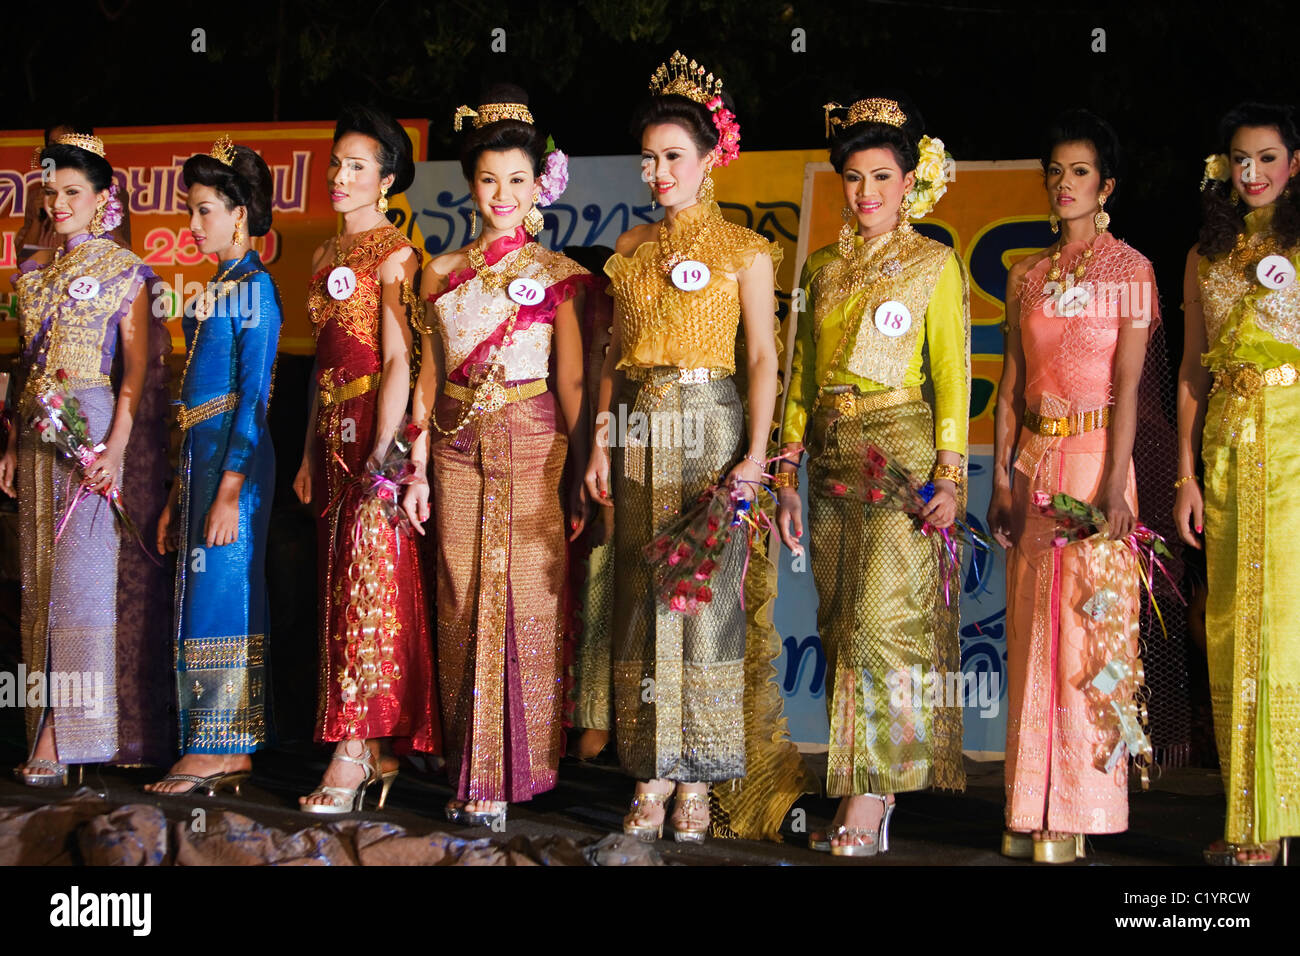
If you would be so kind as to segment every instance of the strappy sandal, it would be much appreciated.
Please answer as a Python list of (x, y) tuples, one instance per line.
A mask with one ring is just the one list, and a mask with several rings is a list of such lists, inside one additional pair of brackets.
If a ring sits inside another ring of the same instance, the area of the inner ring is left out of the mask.
[(251, 770), (221, 772), (204, 777), (189, 774), (169, 773), (154, 786), (176, 782), (191, 783), (188, 789), (165, 791), (150, 790), (149, 792), (164, 796), (179, 796), (192, 795), (203, 790), (210, 798), (222, 790), (231, 790), (235, 796), (240, 796), (242, 783), (251, 776)]
[(837, 856), (867, 857), (889, 851), (889, 825), (897, 802), (891, 802), (888, 795), (872, 794), (862, 794), (882, 802), (883, 810), (878, 829), (841, 826), (831, 833), (829, 837), (855, 841), (861, 838), (870, 837), (872, 842), (866, 843), (853, 842), (830, 846), (830, 853)]
[[(362, 811), (366, 794), (376, 776), (373, 752), (366, 746), (364, 758), (356, 758), (336, 752), (331, 759), (355, 764), (365, 769), (365, 775), (360, 783), (353, 788), (320, 785), (306, 797), (309, 801), (314, 796), (327, 796), (330, 803), (303, 803), (299, 809), (304, 812), (327, 815), (336, 815)], [(399, 773), (397, 769), (380, 774), (382, 786), (378, 809), (382, 810), (393, 781)]]
[[(69, 769), (67, 765), (55, 761), (42, 758), (33, 758), (18, 767), (14, 768), (14, 775), (27, 786), (38, 788), (49, 788), (68, 787)], [(32, 770), (47, 770), (52, 772), (46, 773), (33, 773)]]
[(1085, 834), (1077, 833), (1054, 839), (1032, 838), (1032, 860), (1036, 863), (1069, 863), (1086, 856)]
[[(1205, 849), (1203, 854), (1206, 864), (1220, 866), (1271, 866), (1276, 865), (1281, 846), (1280, 841), (1272, 841), (1263, 843), (1246, 843), (1238, 844), (1223, 842)], [(1260, 859), (1240, 860), (1237, 854), (1242, 852), (1252, 853), (1257, 852), (1268, 853), (1267, 857)]]
[(630, 822), (645, 815), (640, 812), (644, 808), (659, 807), (666, 817), (666, 802), (673, 792), (660, 793), (652, 790), (635, 794), (623, 823), (624, 833), (635, 837), (641, 842), (652, 843), (662, 837), (663, 819), (657, 824)]
[[(703, 793), (689, 792), (677, 796), (672, 817), (675, 841), (679, 843), (691, 843), (702, 844), (706, 839), (710, 821), (710, 806), (708, 792)], [(679, 816), (686, 821), (690, 821), (701, 808), (703, 812), (704, 822), (701, 826), (691, 826), (678, 822)]]

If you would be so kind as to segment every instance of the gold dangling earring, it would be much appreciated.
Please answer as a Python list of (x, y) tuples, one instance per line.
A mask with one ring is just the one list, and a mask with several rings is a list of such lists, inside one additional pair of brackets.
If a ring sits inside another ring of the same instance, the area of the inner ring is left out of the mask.
[(912, 204), (910, 195), (905, 195), (900, 205), (898, 225), (895, 230), (900, 234), (904, 234), (910, 232), (912, 228), (909, 215)]
[(381, 214), (386, 214), (388, 210), (389, 206), (387, 198), (388, 187), (384, 186), (381, 186), (380, 196), (376, 203), (376, 207)]
[(838, 247), (841, 257), (847, 259), (852, 255), (856, 230), (853, 224), (857, 219), (851, 206), (845, 205), (840, 213), (844, 223), (838, 236)]
[(1102, 233), (1106, 231), (1111, 219), (1110, 215), (1104, 211), (1106, 197), (1102, 195), (1098, 198), (1099, 207), (1098, 211), (1094, 216), (1094, 224), (1098, 233)]
[(1233, 206), (1237, 206), (1240, 201), (1240, 196), (1236, 189), (1230, 187), (1230, 201)]
[(89, 224), (89, 233), (92, 237), (100, 235), (104, 233), (104, 212), (106, 204), (98, 206)]
[(715, 193), (715, 184), (711, 176), (711, 169), (705, 175), (698, 190), (697, 195), (698, 201), (706, 203), (714, 201)]
[(1060, 230), (1060, 217), (1054, 213), (1049, 214), (1048, 221), (1053, 234), (1058, 234)]
[(478, 228), (477, 217), (477, 208), (472, 203), (469, 220), (469, 238), (472, 239), (474, 238)]
[(243, 237), (241, 227), (242, 221), (237, 219), (234, 231), (232, 235), (232, 246), (239, 246), (243, 241)]
[(535, 237), (540, 234), (544, 226), (544, 216), (536, 204), (536, 198), (533, 205), (523, 219), (523, 226), (530, 236)]

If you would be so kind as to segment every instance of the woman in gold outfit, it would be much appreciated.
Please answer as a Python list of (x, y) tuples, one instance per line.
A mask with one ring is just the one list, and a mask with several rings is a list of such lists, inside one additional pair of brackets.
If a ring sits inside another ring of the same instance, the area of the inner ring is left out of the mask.
[[(935, 529), (950, 527), (962, 506), (970, 381), (968, 292), (964, 271), (950, 248), (913, 231), (908, 220), (925, 214), (942, 192), (945, 176), (941, 142), (922, 138), (922, 122), (911, 104), (875, 97), (854, 102), (842, 118), (838, 104), (828, 105), (828, 126), (838, 126), (829, 157), (843, 181), (846, 223), (839, 242), (811, 254), (800, 279), (810, 314), (799, 323), (783, 423), (778, 522), (784, 543), (798, 554), (803, 526), (796, 467), (807, 443), (813, 573), (819, 596), (818, 627), (827, 659), (830, 730), (827, 795), (842, 797), (830, 834), (810, 833), (810, 845), (837, 855), (868, 856), (888, 849), (888, 825), (896, 793), (934, 786), (963, 790), (961, 702), (925, 699), (912, 684), (924, 672), (959, 672), (957, 594), (946, 604), (936, 535), (923, 536), (912, 517), (827, 493), (828, 484), (860, 485), (868, 446), (874, 443), (920, 478), (932, 477), (935, 490), (922, 516)], [(933, 404), (924, 399), (921, 385), (932, 382)]]
[[(1227, 865), (1268, 865), (1277, 858), (1280, 838), (1300, 834), (1300, 655), (1292, 623), (1300, 616), (1300, 589), (1295, 534), (1300, 525), (1300, 386), (1300, 287), (1295, 279), (1300, 257), (1300, 135), (1291, 109), (1246, 102), (1231, 110), (1219, 123), (1220, 154), (1209, 157), (1202, 185), (1204, 216), (1198, 244), (1188, 255), (1184, 282), (1185, 344), (1178, 391), (1179, 459), (1175, 521), (1185, 543), (1200, 549), (1199, 533), (1204, 533), (1207, 563), (1206, 633), (1212, 708), (1227, 805), (1224, 839), (1205, 851), (1208, 862)], [(1197, 481), (1196, 448), (1199, 441), (1204, 469), (1204, 493)]]
[[(738, 152), (738, 128), (712, 74), (677, 53), (651, 77), (651, 98), (639, 109), (633, 125), (642, 145), (643, 176), (666, 217), (624, 232), (606, 266), (615, 303), (612, 341), (601, 374), (595, 443), (587, 476), (589, 494), (615, 511), (615, 608), (612, 626), (615, 733), (621, 765), (640, 781), (624, 829), (646, 841), (661, 836), (668, 797), (677, 791), (672, 821), (677, 842), (702, 842), (710, 824), (709, 783), (733, 781), (716, 792), (731, 831), (766, 835), (775, 831), (802, 778), (798, 754), (778, 740), (779, 698), (772, 708), (764, 686), (746, 682), (747, 651), (760, 656), (771, 643), (770, 604), (775, 569), (759, 547), (750, 558), (744, 609), (740, 599), (746, 559), (743, 534), (734, 534), (713, 577), (714, 601), (693, 617), (657, 605), (641, 548), (715, 483), (726, 483), (750, 498), (763, 475), (777, 384), (773, 273), (781, 255), (779, 247), (722, 217), (713, 196), (712, 167), (728, 163)], [(745, 789), (735, 781), (759, 769), (746, 747), (764, 733), (769, 744), (776, 740), (776, 761), (759, 772), (765, 808), (752, 815), (732, 800)], [(737, 328), (743, 318), (749, 420), (735, 382)]]

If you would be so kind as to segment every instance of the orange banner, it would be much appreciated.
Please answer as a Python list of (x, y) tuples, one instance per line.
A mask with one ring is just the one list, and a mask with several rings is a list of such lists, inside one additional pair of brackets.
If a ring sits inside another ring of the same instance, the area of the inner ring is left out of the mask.
[[(216, 138), (225, 134), (259, 152), (273, 172), (273, 226), (271, 232), (253, 242), (280, 288), (285, 312), (280, 351), (310, 355), (315, 349), (305, 307), (312, 252), (337, 229), (337, 218), (328, 200), (326, 180), (334, 123), (326, 122), (208, 124), (171, 127), (108, 127), (98, 131), (129, 210), (132, 247), (169, 288), (170, 327), (176, 348), (183, 347), (178, 315), (182, 301), (212, 277), (216, 256), (200, 254), (190, 235), (181, 167), (195, 152), (207, 152)], [(0, 273), (11, 274), (17, 266), (14, 236), (23, 223), (30, 186), (40, 181), (40, 169), (30, 169), (34, 149), (43, 143), (41, 131), (0, 133)], [(7, 282), (0, 292), (0, 353), (17, 351), (16, 304)], [(427, 146), (427, 121), (402, 121), (412, 140), (416, 162), (424, 159)], [(398, 226), (408, 230), (414, 227), (404, 202), (397, 196), (391, 208), (399, 210)]]

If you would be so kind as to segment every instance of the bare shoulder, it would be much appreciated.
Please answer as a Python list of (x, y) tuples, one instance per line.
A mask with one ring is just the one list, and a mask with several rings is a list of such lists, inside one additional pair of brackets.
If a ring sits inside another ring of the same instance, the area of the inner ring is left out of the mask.
[(1010, 270), (1009, 277), (1012, 282), (1020, 282), (1034, 266), (1041, 262), (1049, 256), (1048, 249), (1043, 249), (1028, 255), (1014, 263)]
[(30, 258), (31, 261), (41, 268), (48, 266), (52, 260), (54, 255), (54, 250), (48, 249), (40, 249), (34, 253)]
[(1200, 250), (1199, 243), (1190, 248), (1186, 258), (1186, 269), (1190, 272), (1194, 272), (1199, 269), (1200, 264), (1204, 258)]
[(632, 227), (620, 235), (615, 246), (615, 251), (621, 256), (630, 256), (639, 246), (654, 239), (658, 225), (657, 223), (643, 223)]
[(329, 257), (333, 255), (335, 250), (335, 237), (330, 237), (317, 247), (313, 254), (312, 258), (311, 271), (314, 273), (319, 270)]
[(423, 268), (423, 280), (426, 284), (436, 279), (444, 280), (453, 273), (467, 267), (469, 263), (466, 247), (443, 253), (430, 259)]

